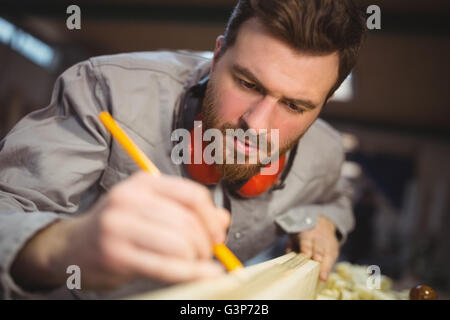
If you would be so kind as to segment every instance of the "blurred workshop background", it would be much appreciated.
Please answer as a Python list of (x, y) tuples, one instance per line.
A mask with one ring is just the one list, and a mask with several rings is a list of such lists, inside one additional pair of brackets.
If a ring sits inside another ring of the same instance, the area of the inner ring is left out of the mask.
[[(342, 249), (340, 260), (358, 264), (379, 265), (382, 273), (394, 278), (396, 287), (403, 289), (421, 283), (434, 287), (443, 298), (450, 296), (450, 131), (450, 0), (358, 0), (362, 9), (374, 4), (381, 8), (381, 30), (370, 30), (358, 64), (335, 98), (323, 111), (322, 117), (342, 133), (347, 153), (347, 160), (342, 171), (355, 185), (354, 207), (356, 219), (356, 228)], [(56, 77), (69, 66), (92, 56), (127, 52), (165, 49), (212, 50), (217, 36), (221, 33), (236, 0), (119, 0), (43, 1), (1, 0), (0, 5), (0, 139), (4, 136), (23, 115), (48, 104)], [(68, 30), (66, 26), (66, 8), (71, 4), (77, 4), (81, 9), (81, 30)]]

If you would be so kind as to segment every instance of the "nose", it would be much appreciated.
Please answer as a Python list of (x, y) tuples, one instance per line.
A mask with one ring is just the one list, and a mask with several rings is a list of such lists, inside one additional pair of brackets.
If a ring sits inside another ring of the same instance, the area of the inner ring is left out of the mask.
[(277, 99), (266, 94), (257, 101), (242, 115), (242, 119), (250, 129), (255, 129), (258, 133), (258, 130), (262, 129), (271, 130), (274, 118), (274, 111), (277, 104)]

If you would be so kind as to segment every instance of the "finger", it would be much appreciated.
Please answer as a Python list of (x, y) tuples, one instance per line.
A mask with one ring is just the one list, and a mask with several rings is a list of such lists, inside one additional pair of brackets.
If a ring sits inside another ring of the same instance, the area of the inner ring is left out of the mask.
[[(203, 259), (207, 259), (211, 258), (212, 254), (213, 241), (210, 237), (208, 232), (203, 224), (197, 215), (187, 208), (175, 202), (169, 202), (165, 199), (154, 199), (149, 203), (140, 201), (135, 204), (144, 219), (149, 223), (158, 223), (165, 226), (173, 231), (173, 233), (178, 235), (191, 243), (196, 250), (198, 258)], [(152, 214), (148, 212), (152, 210), (162, 214)]]
[(172, 257), (168, 257), (132, 248), (126, 248), (123, 252), (123, 257), (127, 259), (127, 265), (131, 268), (140, 276), (146, 277), (169, 283), (184, 282), (198, 279), (216, 277), (224, 274), (224, 270), (222, 266), (216, 262), (212, 261), (190, 261)]
[(308, 256), (308, 258), (310, 258), (312, 257), (313, 249), (313, 241), (312, 237), (302, 234), (300, 236), (300, 246), (301, 252)]
[(326, 281), (331, 270), (337, 258), (337, 253), (336, 251), (332, 249), (333, 250), (326, 251), (321, 265), (320, 278), (322, 281)]
[(209, 232), (212, 239), (217, 243), (224, 243), (226, 235), (224, 227), (218, 215), (224, 215), (223, 209), (219, 210), (215, 207), (208, 189), (197, 183), (184, 179), (176, 177), (160, 176), (157, 177), (148, 175), (143, 177), (149, 187), (163, 196), (177, 201), (181, 204), (189, 208), (199, 216)]
[(324, 241), (319, 238), (315, 238), (313, 242), (313, 252), (312, 256), (313, 260), (314, 260), (321, 263), (323, 260), (325, 253), (325, 248)]
[(157, 253), (161, 255), (178, 257), (179, 259), (193, 260), (197, 258), (197, 252), (193, 245), (178, 233), (162, 225), (153, 223), (149, 223), (142, 219), (123, 217), (123, 212), (110, 213), (108, 225), (111, 231), (107, 234), (124, 243), (138, 247), (149, 252)]

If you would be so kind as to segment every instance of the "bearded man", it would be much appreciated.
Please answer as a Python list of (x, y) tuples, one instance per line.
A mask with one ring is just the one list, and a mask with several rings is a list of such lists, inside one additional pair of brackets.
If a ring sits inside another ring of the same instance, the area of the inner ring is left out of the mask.
[[(365, 23), (360, 12), (350, 0), (240, 0), (234, 9), (224, 34), (217, 38), (212, 60), (186, 51), (170, 52), (162, 51), (95, 57), (71, 67), (58, 78), (49, 106), (28, 115), (19, 122), (0, 144), (0, 273), (2, 295), (6, 298), (44, 296), (55, 292), (66, 293), (67, 268), (74, 264), (81, 269), (81, 289), (70, 293), (79, 297), (98, 297), (93, 293), (126, 289), (127, 294), (144, 290), (142, 278), (171, 284), (220, 275), (225, 271), (212, 257), (213, 243), (224, 243), (244, 262), (262, 251), (287, 233), (300, 250), (322, 264), (320, 278), (325, 281), (338, 255), (340, 246), (353, 226), (350, 189), (341, 176), (344, 153), (338, 133), (317, 116), (355, 65), (364, 35)], [(172, 134), (176, 129), (194, 130), (194, 120), (202, 120), (203, 130), (216, 129), (223, 133), (223, 142), (228, 141), (227, 129), (250, 130), (257, 139), (276, 131), (277, 141), (265, 157), (276, 155), (277, 170), (274, 174), (262, 175), (264, 156), (251, 164), (250, 159), (261, 147), (251, 139), (230, 136), (232, 144), (223, 143), (223, 153), (231, 152), (233, 160), (242, 153), (246, 162), (178, 164), (171, 157), (174, 144)], [(98, 113), (108, 110), (126, 132), (163, 173), (159, 178), (142, 172), (114, 140), (98, 119)]]

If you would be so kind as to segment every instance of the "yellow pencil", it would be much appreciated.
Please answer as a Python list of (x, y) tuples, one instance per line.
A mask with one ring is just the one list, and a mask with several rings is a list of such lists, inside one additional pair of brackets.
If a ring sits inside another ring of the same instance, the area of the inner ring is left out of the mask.
[[(131, 139), (116, 122), (108, 112), (102, 112), (98, 115), (101, 121), (112, 135), (123, 147), (136, 163), (144, 170), (154, 175), (159, 175), (161, 174), (159, 170), (148, 158), (145, 154)], [(231, 271), (242, 267), (242, 264), (230, 250), (223, 244), (215, 244), (213, 248), (213, 252), (218, 259), (225, 267), (229, 271)]]

